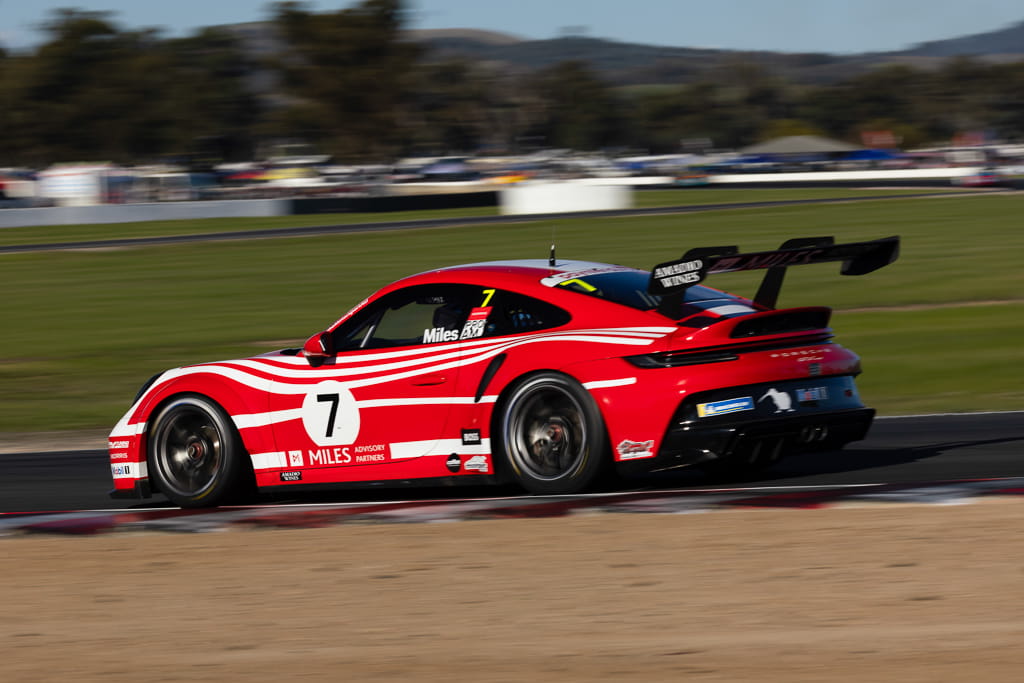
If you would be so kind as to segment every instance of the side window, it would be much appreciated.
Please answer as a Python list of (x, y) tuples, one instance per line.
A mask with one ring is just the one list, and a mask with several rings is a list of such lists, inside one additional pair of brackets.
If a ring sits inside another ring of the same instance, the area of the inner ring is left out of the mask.
[(553, 328), (569, 323), (571, 317), (566, 311), (544, 301), (509, 291), (497, 290), (493, 298), (493, 308), (487, 320), (486, 336), (494, 336), (523, 333)]
[(351, 318), (335, 331), (335, 347), (338, 351), (397, 347), (458, 340), (474, 299), (478, 297), (479, 288), (462, 285), (425, 285), (405, 289), (392, 293), (375, 302)]
[(355, 314), (334, 331), (334, 346), (338, 352), (365, 349), (375, 349), (426, 344), (532, 332), (557, 327), (568, 323), (571, 317), (566, 311), (538, 299), (508, 291), (469, 285), (440, 284), (412, 287), (392, 293), (374, 302)]

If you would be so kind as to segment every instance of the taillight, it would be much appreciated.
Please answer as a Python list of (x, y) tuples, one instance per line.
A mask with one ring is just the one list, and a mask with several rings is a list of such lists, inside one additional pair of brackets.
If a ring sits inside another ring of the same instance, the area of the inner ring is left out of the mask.
[(722, 351), (677, 353), (667, 352), (624, 357), (627, 361), (641, 368), (667, 368), (734, 361), (739, 359), (738, 354)]
[(831, 345), (831, 335), (826, 333), (803, 335), (797, 339), (792, 338), (781, 340), (747, 342), (690, 351), (671, 351), (629, 356), (623, 358), (637, 367), (646, 368), (667, 368), (726, 362), (739, 360), (742, 354), (769, 351), (782, 351), (801, 348), (811, 345)]

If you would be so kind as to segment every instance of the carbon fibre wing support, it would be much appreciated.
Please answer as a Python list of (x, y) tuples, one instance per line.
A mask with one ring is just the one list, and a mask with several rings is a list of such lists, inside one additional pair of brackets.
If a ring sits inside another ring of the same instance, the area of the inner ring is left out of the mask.
[(785, 272), (790, 266), (841, 261), (841, 275), (863, 275), (879, 269), (895, 261), (898, 257), (900, 240), (897, 236), (862, 242), (836, 244), (832, 236), (792, 239), (784, 242), (778, 250), (742, 253), (734, 246), (694, 248), (686, 252), (680, 259), (659, 264), (652, 269), (647, 291), (670, 301), (667, 308), (674, 308), (676, 303), (680, 303), (686, 289), (703, 281), (711, 274), (768, 269), (753, 301), (759, 305), (774, 309), (783, 283)]

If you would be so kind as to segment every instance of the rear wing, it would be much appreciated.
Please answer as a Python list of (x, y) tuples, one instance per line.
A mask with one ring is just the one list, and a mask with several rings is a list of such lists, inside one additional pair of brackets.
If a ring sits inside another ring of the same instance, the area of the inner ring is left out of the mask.
[(764, 269), (768, 270), (754, 299), (755, 303), (770, 308), (775, 308), (786, 270), (789, 266), (828, 262), (842, 261), (840, 272), (844, 275), (861, 275), (872, 272), (895, 261), (899, 252), (899, 237), (895, 236), (864, 242), (836, 244), (832, 236), (808, 238), (798, 238), (785, 241), (778, 250), (746, 253), (740, 253), (736, 246), (728, 246), (695, 248), (686, 252), (680, 259), (659, 264), (652, 269), (647, 292), (669, 299), (680, 300), (688, 287), (698, 284), (711, 274)]

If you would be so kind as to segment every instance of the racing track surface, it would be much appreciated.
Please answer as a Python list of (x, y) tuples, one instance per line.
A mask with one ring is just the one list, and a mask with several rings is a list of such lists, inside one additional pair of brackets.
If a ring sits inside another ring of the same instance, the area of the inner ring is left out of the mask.
[[(712, 481), (696, 469), (624, 481), (611, 494), (597, 498), (571, 497), (568, 504), (575, 507), (600, 506), (627, 500), (650, 511), (671, 510), (671, 499), (710, 497), (711, 492), (727, 489), (734, 495), (741, 492), (745, 499), (763, 501), (765, 497), (837, 500), (845, 496), (870, 494), (876, 499), (901, 491), (904, 498), (925, 498), (967, 487), (983, 494), (987, 490), (1018, 493), (1024, 490), (1024, 411), (884, 418), (877, 419), (868, 438), (835, 453), (789, 457), (753, 479), (741, 483)], [(56, 512), (79, 510), (132, 510), (141, 512), (167, 506), (162, 496), (144, 501), (112, 500), (106, 495), (111, 486), (108, 461), (104, 450), (0, 455), (0, 520), (9, 522), (20, 513)], [(481, 503), (544, 508), (545, 502), (509, 488), (452, 487), (440, 489), (410, 488), (341, 491), (314, 496), (265, 498), (261, 504), (273, 506), (297, 503), (349, 504), (405, 501), (397, 504), (483, 499)], [(553, 501), (564, 508), (567, 497)]]

